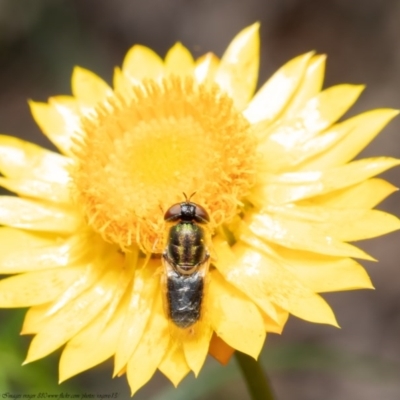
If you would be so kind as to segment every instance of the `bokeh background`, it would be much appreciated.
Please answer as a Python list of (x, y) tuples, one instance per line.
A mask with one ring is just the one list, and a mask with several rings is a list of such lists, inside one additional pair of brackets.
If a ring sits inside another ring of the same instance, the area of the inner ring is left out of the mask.
[[(52, 148), (32, 120), (26, 99), (45, 101), (51, 95), (70, 94), (70, 75), (75, 64), (95, 71), (110, 82), (114, 66), (120, 65), (126, 51), (134, 43), (150, 46), (162, 55), (177, 41), (181, 41), (197, 56), (211, 50), (220, 55), (234, 35), (244, 27), (256, 21), (261, 21), (262, 53), (260, 79), (261, 83), (288, 59), (310, 50), (329, 54), (325, 86), (341, 83), (366, 83), (367, 89), (348, 115), (379, 107), (400, 108), (400, 1), (394, 0), (80, 0), (0, 0), (0, 132), (18, 136)], [(278, 400), (293, 400), (398, 400), (400, 394), (400, 232), (359, 244), (378, 259), (379, 264), (363, 262), (373, 279), (377, 291), (342, 292), (325, 296), (335, 310), (341, 329), (320, 325), (315, 325), (291, 318), (282, 336), (270, 335), (262, 355), (262, 361), (269, 373)], [(119, 399), (129, 399), (129, 393), (125, 378), (111, 380), (112, 364), (108, 362), (61, 385), (57, 386), (57, 362), (59, 353), (25, 367), (20, 366), (29, 343), (28, 338), (18, 336), (24, 311), (8, 310), (0, 312), (0, 393), (60, 393), (117, 394)], [(198, 380), (188, 377), (177, 391), (159, 374), (134, 398), (159, 400), (200, 399), (247, 399), (247, 393), (233, 359), (225, 369), (209, 359)], [(400, 158), (400, 118), (397, 118), (360, 156), (388, 155)], [(378, 207), (400, 216), (400, 194), (395, 194)], [(400, 169), (383, 174), (385, 178), (400, 187)]]

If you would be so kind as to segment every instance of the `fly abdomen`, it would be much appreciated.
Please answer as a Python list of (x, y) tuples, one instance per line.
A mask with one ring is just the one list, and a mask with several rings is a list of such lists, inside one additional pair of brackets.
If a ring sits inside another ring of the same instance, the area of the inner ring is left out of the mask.
[(183, 275), (172, 269), (167, 276), (167, 298), (169, 314), (169, 318), (180, 328), (188, 328), (199, 320), (201, 315), (201, 305), (203, 297), (204, 287), (204, 280), (201, 272), (196, 272), (190, 275)]

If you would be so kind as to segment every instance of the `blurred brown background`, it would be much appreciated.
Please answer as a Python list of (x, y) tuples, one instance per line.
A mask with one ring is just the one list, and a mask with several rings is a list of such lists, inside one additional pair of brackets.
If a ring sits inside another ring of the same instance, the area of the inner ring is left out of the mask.
[[(74, 64), (89, 68), (110, 82), (114, 66), (120, 65), (126, 51), (132, 44), (140, 43), (151, 47), (163, 56), (176, 41), (181, 41), (197, 56), (211, 50), (220, 55), (234, 35), (246, 26), (256, 21), (261, 21), (262, 53), (260, 83), (290, 58), (313, 49), (328, 56), (326, 86), (339, 83), (365, 83), (368, 87), (349, 115), (368, 109), (380, 107), (400, 108), (400, 1), (394, 0), (83, 0), (0, 0), (0, 132), (21, 137), (51, 147), (32, 120), (27, 105), (27, 98), (44, 101), (51, 95), (70, 93), (70, 77)], [(278, 400), (377, 400), (400, 400), (400, 234), (396, 233), (360, 245), (378, 259), (380, 263), (365, 263), (377, 290), (330, 294), (325, 296), (333, 307), (342, 329), (315, 325), (291, 318), (282, 336), (269, 335), (264, 353)], [(119, 393), (118, 399), (130, 398), (125, 379), (111, 380), (111, 364), (107, 363), (72, 380), (86, 393)], [(387, 155), (400, 157), (400, 118), (396, 118), (361, 156)], [(203, 396), (193, 394), (187, 399), (247, 399), (247, 394), (238, 374), (233, 374), (222, 388)], [(179, 388), (174, 397), (163, 396), (158, 390), (168, 383), (159, 375), (137, 395), (137, 399), (147, 399), (159, 392), (157, 399), (179, 399)], [(400, 194), (395, 194), (379, 207), (400, 216)], [(400, 187), (400, 169), (387, 172), (384, 177)], [(282, 362), (287, 349), (290, 361)], [(213, 361), (209, 361), (209, 368), (215, 368)]]

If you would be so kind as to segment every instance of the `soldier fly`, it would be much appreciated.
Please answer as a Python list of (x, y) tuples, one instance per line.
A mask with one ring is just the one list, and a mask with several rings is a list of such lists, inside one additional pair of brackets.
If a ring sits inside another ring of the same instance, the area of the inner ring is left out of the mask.
[(186, 201), (172, 205), (165, 213), (164, 220), (168, 223), (175, 223), (168, 230), (166, 247), (162, 255), (164, 270), (164, 281), (166, 293), (165, 298), (167, 314), (171, 321), (178, 327), (183, 329), (188, 328), (195, 324), (201, 317), (206, 275), (208, 271), (210, 256), (206, 244), (206, 232), (203, 226), (208, 223), (210, 219), (205, 209), (201, 206), (189, 200), (185, 194)]

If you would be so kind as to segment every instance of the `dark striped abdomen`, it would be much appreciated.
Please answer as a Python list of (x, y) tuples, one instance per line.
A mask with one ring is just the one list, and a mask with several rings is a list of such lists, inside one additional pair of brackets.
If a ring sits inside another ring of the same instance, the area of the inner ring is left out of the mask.
[(201, 315), (201, 311), (204, 289), (204, 280), (201, 272), (196, 272), (190, 275), (183, 275), (175, 271), (171, 271), (168, 275), (167, 280), (167, 297), (169, 317), (179, 328), (188, 328), (199, 320)]

